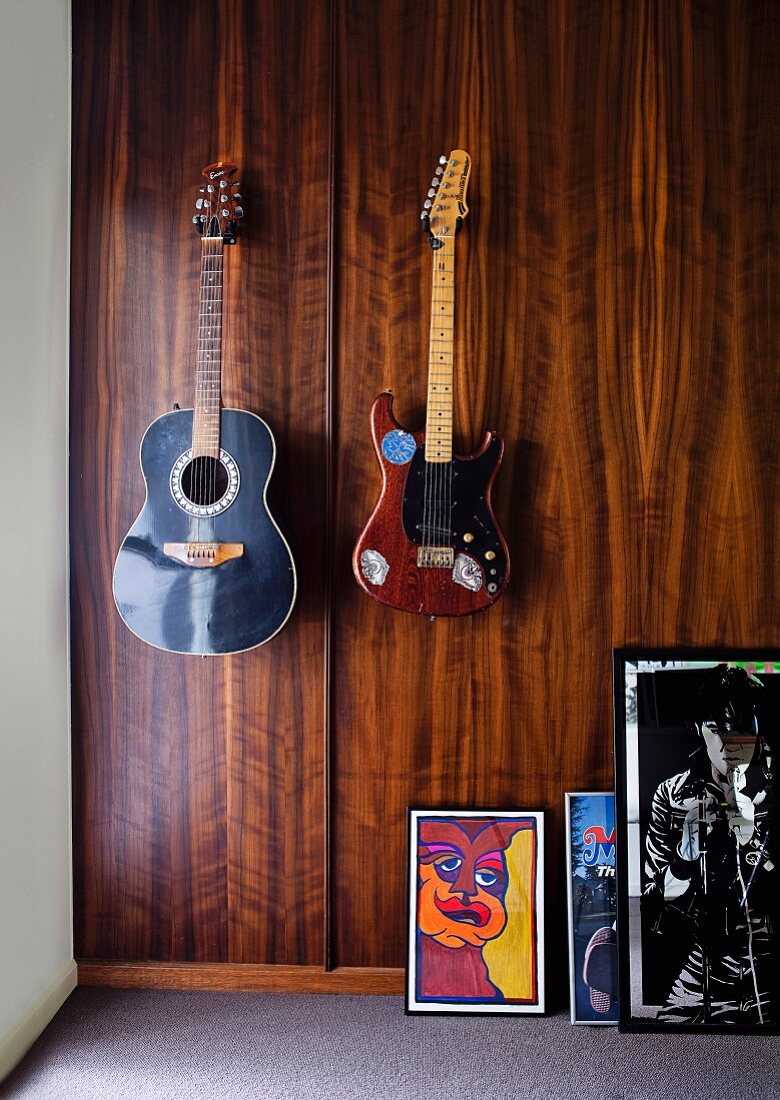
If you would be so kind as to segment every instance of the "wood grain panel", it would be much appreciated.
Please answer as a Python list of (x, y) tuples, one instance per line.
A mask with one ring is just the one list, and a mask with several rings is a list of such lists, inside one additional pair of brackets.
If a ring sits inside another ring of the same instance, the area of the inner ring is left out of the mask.
[[(314, 981), (324, 961), (352, 976), (404, 965), (406, 812), (407, 805), (523, 807), (548, 811), (547, 936), (555, 947), (564, 942), (563, 792), (611, 783), (610, 648), (626, 644), (779, 645), (780, 597), (773, 548), (778, 533), (777, 202), (780, 12), (772, 0), (552, 0), (227, 1), (75, 0), (72, 429), (73, 720), (77, 951), (98, 981), (117, 961), (187, 962), (176, 982)], [(280, 456), (271, 502), (286, 524), (300, 568), (299, 604), (287, 629), (265, 649), (222, 661), (192, 661), (150, 651), (124, 630), (110, 603), (112, 558), (143, 497), (136, 447), (150, 419), (191, 394), (197, 250), (188, 222), (200, 167), (221, 156), (242, 164), (247, 230), (229, 261), (225, 402), (263, 413), (276, 433)], [(412, 430), (424, 426), (431, 253), (417, 219), (438, 155), (457, 146), (473, 155), (469, 216), (458, 244), (455, 449), (468, 453), (490, 427), (503, 433), (507, 450), (492, 496), (513, 560), (508, 593), (483, 616), (429, 622), (386, 609), (363, 595), (351, 576), (350, 552), (380, 490), (367, 417), (376, 393), (392, 388), (397, 418)], [(552, 1003), (565, 984), (563, 951), (551, 958)], [(242, 968), (280, 965), (276, 978)]]
[[(328, 8), (291, 14), (286, 4), (192, 3), (99, 4), (85, 0), (74, 5), (74, 209), (72, 365), (72, 517), (76, 950), (86, 958), (319, 963), (323, 955), (322, 619), (323, 521), (319, 473), (323, 467), (329, 73)], [(185, 407), (193, 400), (199, 240), (189, 224), (201, 167), (221, 156), (240, 164), (247, 222), (239, 244), (226, 258), (224, 401), (263, 414), (275, 432), (280, 452), (270, 502), (305, 561), (295, 617), (278, 640), (263, 649), (229, 659), (182, 658), (150, 650), (126, 631), (111, 605), (111, 567), (118, 544), (144, 498), (137, 448), (147, 423), (177, 400)]]
[[(549, 810), (548, 936), (563, 943), (562, 806), (564, 790), (606, 787), (611, 781), (610, 648), (624, 644), (773, 644), (778, 640), (777, 589), (770, 549), (777, 517), (777, 449), (770, 427), (778, 398), (769, 322), (774, 296), (769, 243), (778, 220), (771, 201), (777, 131), (777, 13), (769, 4), (431, 3), (392, 0), (381, 7), (348, 2), (339, 8), (339, 142), (346, 151), (340, 213), (338, 559), (345, 593), (335, 612), (333, 895), (338, 965), (401, 965), (404, 957), (404, 888), (387, 869), (403, 866), (405, 806), (516, 806)], [(462, 235), (456, 349), (459, 430), (466, 445), (493, 426), (504, 434), (508, 452), (493, 495), (514, 561), (509, 591), (495, 610), (467, 622), (420, 623), (346, 590), (349, 546), (370, 512), (379, 485), (366, 424), (371, 399), (384, 386), (395, 390), (397, 417), (411, 427), (421, 425), (426, 356), (428, 267), (415, 220), (437, 155), (454, 144), (472, 152), (471, 213)], [(561, 986), (564, 961), (558, 952), (551, 973)]]

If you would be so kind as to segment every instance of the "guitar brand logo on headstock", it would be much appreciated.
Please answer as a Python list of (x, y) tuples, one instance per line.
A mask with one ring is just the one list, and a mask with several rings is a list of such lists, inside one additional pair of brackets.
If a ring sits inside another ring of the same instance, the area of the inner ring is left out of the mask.
[(222, 170), (212, 171), (208, 174), (210, 179), (216, 179), (225, 174), (223, 168)]
[(460, 179), (459, 200), (462, 201), (468, 180), (467, 181), (470, 163), (468, 159), (464, 162), (464, 167)]

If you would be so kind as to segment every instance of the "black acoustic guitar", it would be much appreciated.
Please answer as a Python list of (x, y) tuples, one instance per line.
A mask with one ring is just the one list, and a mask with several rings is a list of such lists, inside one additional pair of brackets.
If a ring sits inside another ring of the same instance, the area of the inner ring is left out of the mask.
[(119, 549), (112, 588), (119, 613), (130, 630), (149, 645), (173, 652), (203, 655), (229, 654), (261, 646), (279, 632), (289, 618), (296, 595), (296, 572), (290, 550), (266, 505), (266, 491), (275, 461), (275, 442), (269, 427), (256, 414), (221, 407), (223, 262), (224, 246), (235, 244), (237, 221), (243, 214), (233, 165), (219, 162), (204, 169), (193, 222), (201, 237), (201, 271), (194, 409), (175, 409), (152, 422), (142, 439), (140, 459), (148, 493), (143, 508)]

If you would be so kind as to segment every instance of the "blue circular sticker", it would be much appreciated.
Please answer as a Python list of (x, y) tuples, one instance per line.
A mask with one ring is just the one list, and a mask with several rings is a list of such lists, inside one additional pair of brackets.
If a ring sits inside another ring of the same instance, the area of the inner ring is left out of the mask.
[(400, 429), (396, 429), (389, 432), (383, 437), (381, 445), (382, 452), (389, 462), (399, 465), (408, 463), (414, 455), (416, 448), (414, 437), (410, 434)]

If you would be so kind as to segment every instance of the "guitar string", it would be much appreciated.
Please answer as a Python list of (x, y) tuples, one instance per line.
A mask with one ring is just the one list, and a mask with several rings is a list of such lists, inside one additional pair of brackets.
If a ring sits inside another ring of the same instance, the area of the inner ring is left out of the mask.
[[(191, 486), (193, 501), (197, 507), (200, 496), (199, 482), (200, 478), (200, 471), (199, 452), (201, 448), (202, 426), (202, 384), (203, 378), (201, 365), (203, 341), (202, 336), (203, 312), (205, 308), (205, 277), (207, 249), (206, 240), (202, 236), (201, 241), (200, 288), (199, 301), (199, 318), (196, 371), (197, 380), (196, 387), (196, 400), (195, 423), (196, 427), (193, 440), (193, 464), (191, 476)], [(200, 518), (196, 511), (194, 527), (196, 541), (200, 541)], [(203, 232), (208, 234), (208, 227), (205, 225)]]
[[(209, 386), (213, 365), (209, 348), (204, 347), (204, 343), (211, 343), (210, 336), (207, 341), (202, 342), (201, 363), (201, 408), (202, 412), (201, 427), (201, 454), (200, 458), (201, 474), (201, 485), (200, 500), (201, 508), (205, 505), (207, 498), (207, 487), (209, 476), (208, 438), (210, 434), (210, 413)], [(213, 332), (214, 319), (213, 314), (214, 292), (213, 288), (212, 253), (213, 248), (210, 236), (205, 245), (205, 269), (207, 292), (210, 309), (209, 323), (211, 327), (206, 331)], [(209, 210), (213, 217), (213, 210)], [(208, 370), (204, 369), (207, 363)]]
[[(217, 325), (212, 325), (211, 334), (209, 341), (209, 375), (206, 390), (208, 397), (207, 405), (208, 411), (209, 434), (208, 439), (210, 452), (214, 450), (213, 437), (215, 433), (214, 428), (214, 377), (219, 368), (216, 359), (214, 343), (222, 343), (213, 335), (217, 330)], [(209, 265), (210, 277), (209, 285), (216, 305), (218, 295), (220, 303), (218, 308), (214, 311), (219, 318), (222, 306), (221, 300), (222, 294), (219, 275), (218, 252), (219, 247), (216, 240), (210, 241), (210, 261)], [(206, 465), (210, 492), (207, 493), (205, 504), (214, 503), (216, 480), (215, 476), (218, 459), (218, 447), (217, 456), (211, 453), (206, 461)], [(215, 202), (219, 203), (219, 196), (215, 191)]]
[(434, 440), (432, 399), (434, 390), (433, 359), (433, 340), (435, 327), (439, 322), (437, 317), (438, 309), (437, 278), (437, 249), (432, 249), (431, 302), (428, 377), (428, 394), (425, 441), (426, 451), (426, 473), (424, 523), (426, 546), (435, 544), (434, 528), (436, 516), (436, 485), (437, 471), (433, 459)]
[[(203, 496), (203, 459), (202, 455), (204, 436), (205, 404), (205, 393), (203, 364), (204, 354), (204, 337), (203, 318), (199, 317), (198, 368), (198, 453), (195, 457), (196, 490), (195, 499), (197, 506), (201, 503)], [(210, 309), (208, 291), (208, 247), (209, 222), (205, 225), (205, 236), (202, 242), (201, 277), (201, 312), (204, 308), (207, 314)], [(200, 517), (197, 521), (198, 532), (200, 533)]]
[[(201, 485), (202, 475), (202, 459), (201, 454), (203, 443), (204, 398), (203, 377), (203, 328), (199, 326), (198, 357), (198, 426), (197, 453), (194, 458), (196, 483), (195, 498), (196, 505), (199, 505), (202, 495)], [(201, 301), (204, 305), (207, 301), (208, 237), (209, 227), (207, 222), (205, 226), (205, 236), (202, 242), (201, 273)], [(196, 525), (200, 534), (200, 516), (196, 520)], [(208, 312), (208, 306), (201, 306)]]
[[(433, 283), (431, 317), (431, 340), (434, 341), (434, 332), (448, 331), (441, 312), (448, 303), (453, 311), (447, 317), (451, 322), (448, 352), (439, 353), (439, 362), (435, 357), (436, 353), (431, 342), (429, 359), (430, 399), (432, 403), (434, 390), (437, 396), (436, 405), (450, 405), (450, 423), (446, 426), (438, 422), (444, 410), (429, 407), (429, 420), (434, 429), (426, 432), (426, 444), (430, 446), (434, 435), (438, 459), (442, 449), (442, 428), (449, 437), (448, 445), (451, 451), (453, 371), (452, 336), (454, 328), (454, 290), (452, 282), (448, 283), (447, 276), (453, 273), (448, 269), (443, 247), (433, 252), (442, 252), (441, 256), (435, 255), (433, 266)], [(452, 457), (429, 464), (436, 467), (429, 478), (426, 463), (426, 478), (424, 516), (425, 533), (434, 546), (452, 545), (451, 509), (452, 505)], [(451, 259), (454, 270), (454, 250), (446, 249), (446, 255)], [(443, 354), (449, 355), (450, 363), (444, 363)], [(446, 376), (447, 386), (442, 381), (442, 373)]]
[(431, 405), (433, 380), (432, 375), (433, 336), (438, 303), (436, 274), (437, 260), (437, 250), (432, 248), (431, 303), (428, 377), (429, 392), (426, 413), (425, 450), (426, 466), (424, 512), (423, 522), (424, 526), (424, 548), (428, 549), (436, 545), (435, 529), (436, 515), (436, 491), (437, 469), (433, 461), (431, 448), (435, 446), (432, 429), (433, 419)]
[(216, 503), (217, 486), (220, 467), (220, 437), (221, 419), (220, 406), (223, 320), (224, 314), (224, 244), (221, 237), (215, 245), (215, 262), (218, 276), (217, 280), (220, 303), (219, 312), (219, 324), (216, 341), (217, 345), (216, 385), (212, 387), (213, 416), (216, 436), (215, 459), (212, 465), (213, 476), (212, 495), (212, 501)]

